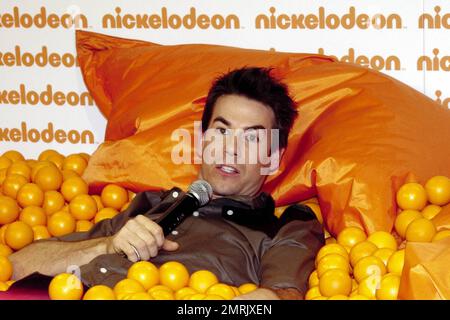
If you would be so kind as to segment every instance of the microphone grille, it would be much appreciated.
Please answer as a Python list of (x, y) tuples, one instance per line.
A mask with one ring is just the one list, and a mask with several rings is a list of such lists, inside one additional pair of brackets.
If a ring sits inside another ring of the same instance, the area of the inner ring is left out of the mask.
[(212, 192), (213, 192), (211, 185), (206, 181), (202, 180), (195, 180), (189, 187), (189, 188), (188, 192), (192, 194), (196, 197), (200, 204), (200, 206), (206, 205), (210, 200), (212, 196)]

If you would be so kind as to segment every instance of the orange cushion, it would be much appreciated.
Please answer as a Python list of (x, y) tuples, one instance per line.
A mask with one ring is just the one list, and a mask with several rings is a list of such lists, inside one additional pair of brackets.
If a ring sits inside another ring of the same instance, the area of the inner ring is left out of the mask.
[(450, 175), (450, 149), (447, 144), (450, 133), (450, 112), (417, 91), (398, 81), (382, 74), (356, 65), (341, 63), (325, 56), (311, 54), (271, 52), (210, 45), (187, 45), (161, 46), (147, 42), (123, 39), (77, 30), (77, 48), (84, 79), (99, 108), (108, 119), (105, 141), (92, 156), (84, 175), (94, 192), (107, 183), (117, 183), (134, 190), (170, 188), (175, 185), (185, 189), (196, 176), (198, 167), (194, 165), (175, 165), (171, 159), (171, 150), (179, 142), (170, 140), (173, 130), (183, 127), (193, 132), (193, 121), (201, 119), (204, 99), (213, 79), (228, 70), (244, 66), (272, 66), (288, 85), (294, 98), (299, 104), (299, 116), (289, 137), (289, 144), (278, 174), (269, 177), (263, 189), (271, 193), (279, 206), (297, 202), (317, 196), (326, 226), (333, 235), (346, 226), (360, 226), (370, 233), (376, 230), (391, 230), (397, 210), (395, 192), (412, 172), (421, 183), (434, 175)]

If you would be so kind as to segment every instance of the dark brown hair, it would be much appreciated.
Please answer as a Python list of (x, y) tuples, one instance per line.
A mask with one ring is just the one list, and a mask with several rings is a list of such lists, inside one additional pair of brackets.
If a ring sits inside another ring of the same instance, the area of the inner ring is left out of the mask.
[(241, 95), (264, 104), (273, 110), (276, 122), (275, 129), (279, 129), (279, 147), (284, 149), (287, 145), (288, 135), (290, 130), (297, 115), (297, 111), (295, 107), (295, 103), (289, 95), (287, 86), (272, 75), (272, 68), (249, 67), (243, 67), (229, 72), (217, 78), (213, 83), (208, 93), (204, 110), (202, 117), (202, 131), (205, 132), (209, 125), (213, 112), (214, 105), (219, 97), (226, 95)]

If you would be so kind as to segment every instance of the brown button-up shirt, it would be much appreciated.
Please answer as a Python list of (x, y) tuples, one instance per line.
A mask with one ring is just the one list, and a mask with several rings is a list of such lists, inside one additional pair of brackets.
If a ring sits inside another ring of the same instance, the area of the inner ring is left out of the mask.
[[(268, 194), (262, 193), (256, 197), (231, 197), (214, 199), (185, 219), (167, 238), (180, 244), (179, 249), (172, 252), (160, 250), (157, 256), (149, 260), (158, 266), (168, 261), (178, 261), (184, 264), (191, 273), (201, 269), (206, 269), (216, 274), (221, 282), (238, 286), (244, 283), (251, 282), (261, 286), (274, 289), (294, 288), (305, 294), (308, 277), (314, 267), (314, 259), (317, 252), (324, 243), (322, 227), (308, 207), (299, 205), (290, 206), (279, 219), (274, 216), (274, 201)], [(113, 235), (121, 229), (128, 220), (140, 214), (155, 220), (172, 204), (179, 198), (172, 195), (174, 191), (183, 194), (180, 189), (174, 188), (168, 191), (155, 192), (149, 191), (138, 193), (126, 210), (112, 219), (103, 220), (97, 224), (88, 232), (70, 234), (56, 239), (63, 241), (80, 241)], [(102, 284), (113, 286), (119, 281), (126, 277), (128, 268), (133, 264), (126, 258), (118, 254), (105, 254), (97, 257), (81, 268), (82, 281), (88, 286)]]

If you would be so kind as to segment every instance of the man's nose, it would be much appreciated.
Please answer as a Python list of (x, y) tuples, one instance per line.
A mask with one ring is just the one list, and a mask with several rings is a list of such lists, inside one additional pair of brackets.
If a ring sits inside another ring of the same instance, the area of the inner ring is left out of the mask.
[(237, 147), (238, 149), (238, 136), (237, 134), (233, 132), (233, 133), (227, 136), (226, 135), (225, 144), (225, 151), (228, 155), (235, 156), (238, 154)]

